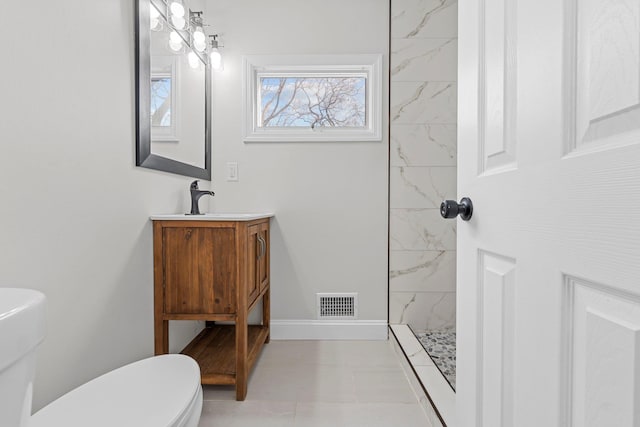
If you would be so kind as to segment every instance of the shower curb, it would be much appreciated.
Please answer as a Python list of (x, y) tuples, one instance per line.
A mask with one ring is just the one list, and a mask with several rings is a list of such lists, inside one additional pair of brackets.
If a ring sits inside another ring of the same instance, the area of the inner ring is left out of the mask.
[(390, 325), (389, 329), (394, 339), (393, 343), (396, 351), (401, 357), (403, 367), (427, 417), (434, 427), (455, 427), (455, 393), (440, 371), (435, 365), (411, 330), (407, 325)]

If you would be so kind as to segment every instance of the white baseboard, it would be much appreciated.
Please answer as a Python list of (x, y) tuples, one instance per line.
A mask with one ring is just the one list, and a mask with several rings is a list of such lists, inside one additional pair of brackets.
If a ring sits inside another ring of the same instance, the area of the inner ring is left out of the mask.
[(318, 320), (271, 320), (270, 324), (271, 328), (270, 337), (274, 340), (387, 340), (388, 336), (388, 322), (385, 320), (352, 320), (332, 321), (326, 320), (322, 321)]

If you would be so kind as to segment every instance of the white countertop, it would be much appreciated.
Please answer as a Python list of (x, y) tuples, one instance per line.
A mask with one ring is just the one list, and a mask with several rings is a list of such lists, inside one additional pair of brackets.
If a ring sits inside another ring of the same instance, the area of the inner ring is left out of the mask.
[(180, 214), (167, 214), (151, 215), (150, 220), (162, 220), (167, 221), (167, 220), (212, 221), (249, 221), (266, 218), (270, 218), (275, 215), (272, 213), (261, 213), (205, 213), (200, 215)]

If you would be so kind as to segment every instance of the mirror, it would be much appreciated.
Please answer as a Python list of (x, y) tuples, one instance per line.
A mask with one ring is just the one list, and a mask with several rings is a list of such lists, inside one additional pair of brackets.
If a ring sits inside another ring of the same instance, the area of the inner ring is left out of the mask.
[[(201, 53), (191, 47), (193, 36), (189, 29), (181, 30), (167, 22), (168, 6), (164, 0), (136, 0), (136, 165), (144, 167), (207, 180), (211, 180), (211, 97), (211, 76), (206, 51)], [(185, 13), (189, 21), (200, 19), (199, 15), (187, 9)]]

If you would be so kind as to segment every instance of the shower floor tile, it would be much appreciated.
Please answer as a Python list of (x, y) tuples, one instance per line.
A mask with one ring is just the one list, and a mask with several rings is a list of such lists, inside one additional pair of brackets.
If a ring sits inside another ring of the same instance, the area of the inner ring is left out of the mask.
[(453, 331), (426, 331), (424, 332), (416, 332), (416, 336), (437, 367), (442, 373), (454, 390), (456, 387), (456, 333)]

